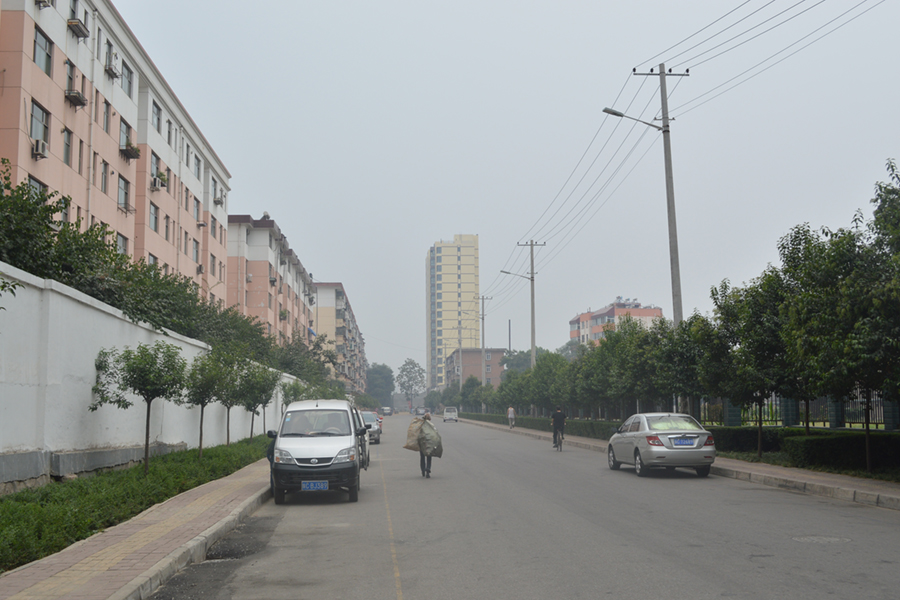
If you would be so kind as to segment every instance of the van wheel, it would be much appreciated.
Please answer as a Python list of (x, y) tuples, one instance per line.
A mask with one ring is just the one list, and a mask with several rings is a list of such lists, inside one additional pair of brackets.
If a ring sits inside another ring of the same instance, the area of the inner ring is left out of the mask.
[(359, 480), (357, 483), (349, 489), (349, 502), (357, 502), (359, 493)]
[(284, 504), (285, 500), (286, 490), (275, 487), (273, 489), (273, 496), (275, 505), (280, 505)]

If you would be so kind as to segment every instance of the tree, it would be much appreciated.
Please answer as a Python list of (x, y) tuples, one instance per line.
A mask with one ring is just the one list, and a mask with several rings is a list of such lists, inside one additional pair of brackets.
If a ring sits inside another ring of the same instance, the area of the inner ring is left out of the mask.
[(274, 346), (271, 352), (272, 356), (271, 365), (275, 368), (291, 375), (311, 385), (317, 386), (323, 384), (328, 380), (329, 370), (329, 365), (333, 366), (337, 365), (337, 355), (332, 347), (333, 343), (324, 335), (316, 336), (308, 346), (300, 335), (294, 335), (291, 341), (283, 346)]
[(281, 372), (255, 362), (247, 362), (241, 374), (236, 392), (242, 406), (251, 413), (250, 436), (252, 440), (255, 417), (259, 412), (260, 407), (265, 408), (271, 400), (277, 386), (281, 378)]
[(405, 395), (408, 405), (411, 405), (413, 398), (425, 390), (425, 371), (417, 362), (409, 357), (400, 368), (396, 380), (401, 392)]
[(426, 395), (423, 403), (425, 407), (427, 407), (433, 411), (437, 410), (440, 404), (442, 404), (442, 394), (435, 390), (430, 390)]
[(233, 357), (229, 356), (214, 348), (213, 350), (199, 355), (193, 360), (189, 369), (186, 374), (185, 403), (200, 407), (199, 444), (198, 458), (202, 459), (203, 445), (203, 429), (205, 409), (208, 405), (221, 399), (226, 393), (224, 387), (229, 381), (228, 372), (235, 361)]
[[(500, 363), (504, 368), (504, 374), (508, 374), (511, 371), (516, 371), (523, 372), (531, 368), (531, 349), (523, 351), (512, 351), (505, 354)], [(535, 350), (536, 361), (540, 356), (549, 352), (548, 350), (537, 346)]]
[(95, 362), (97, 372), (95, 384), (92, 389), (95, 399), (88, 409), (95, 411), (104, 404), (111, 404), (124, 409), (133, 405), (124, 394), (129, 391), (142, 398), (146, 405), (144, 460), (144, 471), (146, 476), (149, 470), (149, 450), (151, 403), (158, 398), (177, 402), (181, 399), (184, 387), (186, 363), (177, 346), (159, 340), (151, 346), (139, 344), (136, 350), (126, 349), (119, 354), (116, 350), (101, 350)]
[(572, 338), (562, 346), (556, 350), (556, 353), (561, 355), (571, 362), (575, 360), (582, 355), (588, 350), (588, 346), (581, 344), (577, 338)]
[(395, 386), (393, 372), (389, 366), (376, 363), (367, 369), (367, 383), (366, 392), (371, 396), (381, 402), (381, 406), (393, 406), (392, 396)]

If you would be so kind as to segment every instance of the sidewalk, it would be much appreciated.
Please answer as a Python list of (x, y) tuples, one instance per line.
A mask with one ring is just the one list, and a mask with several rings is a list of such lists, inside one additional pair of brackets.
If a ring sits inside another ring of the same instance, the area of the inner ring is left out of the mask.
[[(723, 458), (716, 458), (710, 474), (749, 481), (755, 483), (820, 496), (896, 510), (900, 510), (900, 484), (841, 475)], [(510, 430), (507, 425), (496, 424), (466, 419), (460, 420), (467, 423), (502, 430), (543, 440), (552, 443), (552, 433), (518, 428)], [(564, 444), (603, 453), (606, 453), (607, 442), (597, 439), (566, 435)]]
[[(209, 548), (227, 534), (270, 497), (268, 482), (268, 462), (263, 459), (225, 478), (211, 482), (157, 505), (128, 521), (73, 545), (63, 551), (0, 576), (0, 600), (141, 600), (147, 598), (173, 575), (190, 564), (203, 561)], [(718, 458), (712, 468), (713, 474), (835, 499), (900, 510), (900, 484)], [(462, 419), (466, 423), (539, 439), (550, 445), (551, 433)], [(605, 454), (606, 441), (567, 435), (565, 444)]]
[(150, 508), (136, 517), (75, 544), (58, 553), (4, 574), (0, 578), (0, 600), (53, 599), (80, 600), (138, 600), (147, 598), (169, 578), (189, 564), (204, 560), (208, 548), (236, 527), (242, 520), (270, 497), (267, 459), (262, 459), (229, 476), (203, 485)]

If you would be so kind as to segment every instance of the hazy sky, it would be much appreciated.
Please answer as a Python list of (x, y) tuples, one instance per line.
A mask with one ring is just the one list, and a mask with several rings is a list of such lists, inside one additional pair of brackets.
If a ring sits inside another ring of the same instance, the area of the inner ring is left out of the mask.
[(229, 213), (259, 216), (269, 211), (315, 280), (343, 282), (366, 343), (367, 360), (397, 369), (408, 356), (425, 364), (426, 252), (434, 242), (463, 232), (479, 234), (481, 290), (487, 301), (486, 344), (507, 347), (522, 350), (530, 348), (530, 304), (527, 279), (499, 274), (502, 269), (527, 275), (527, 240), (547, 244), (536, 252), (537, 345), (554, 350), (568, 341), (568, 321), (578, 313), (601, 308), (620, 296), (659, 306), (670, 319), (672, 310), (662, 137), (654, 128), (602, 114), (606, 105), (648, 122), (660, 114), (659, 77), (634, 76), (660, 64), (691, 76), (667, 79), (684, 312), (710, 313), (709, 289), (726, 278), (739, 286), (778, 261), (776, 242), (795, 225), (848, 227), (857, 209), (870, 217), (875, 182), (886, 180), (885, 160), (900, 157), (896, 26), (900, 21), (900, 3), (893, 1), (544, 1), (286, 1), (275, 3), (193, 0), (116, 0), (117, 8), (232, 174)]

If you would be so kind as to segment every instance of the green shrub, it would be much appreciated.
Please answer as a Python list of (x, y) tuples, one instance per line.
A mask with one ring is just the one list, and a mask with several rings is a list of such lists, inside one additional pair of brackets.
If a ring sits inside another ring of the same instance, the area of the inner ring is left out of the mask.
[[(566, 419), (566, 434), (604, 440), (608, 440), (617, 430), (621, 423), (591, 420)], [(517, 427), (550, 432), (551, 426), (549, 417), (517, 416), (515, 422)], [(508, 418), (504, 415), (472, 413), (460, 413), (461, 418), (508, 425)]]
[(52, 483), (39, 488), (0, 497), (0, 573), (52, 554), (101, 530), (127, 520), (154, 505), (195, 487), (230, 474), (265, 456), (269, 440), (264, 436), (258, 436), (251, 440), (247, 439), (230, 445), (204, 449), (203, 459), (198, 461), (196, 449), (173, 453), (154, 458), (147, 476), (143, 475), (143, 465), (60, 483)]
[[(784, 439), (784, 448), (794, 466), (801, 467), (823, 467), (844, 470), (866, 470), (865, 436), (861, 432), (834, 434), (827, 436), (793, 437)], [(870, 438), (871, 442), (870, 451), (873, 469), (896, 467), (900, 462), (900, 434), (890, 433), (873, 433)]]

